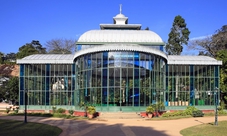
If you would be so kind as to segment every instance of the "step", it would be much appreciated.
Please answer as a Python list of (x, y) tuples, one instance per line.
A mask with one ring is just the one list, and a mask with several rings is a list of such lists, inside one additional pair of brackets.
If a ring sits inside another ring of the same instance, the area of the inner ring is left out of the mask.
[(139, 113), (133, 112), (101, 112), (98, 118), (101, 119), (142, 119), (142, 118)]

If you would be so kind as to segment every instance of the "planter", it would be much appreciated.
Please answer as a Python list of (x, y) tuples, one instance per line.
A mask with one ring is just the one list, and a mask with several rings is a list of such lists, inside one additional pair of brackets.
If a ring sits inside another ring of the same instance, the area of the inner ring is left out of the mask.
[(94, 115), (96, 112), (96, 110), (94, 106), (88, 106), (87, 109), (86, 108), (88, 118), (90, 118), (90, 119), (94, 117)]
[(153, 116), (153, 114), (152, 113), (148, 113), (148, 118), (152, 118)]
[(173, 103), (175, 104), (173, 105), (178, 106), (178, 102), (177, 101)]
[(93, 114), (88, 114), (88, 118), (91, 119), (93, 118)]

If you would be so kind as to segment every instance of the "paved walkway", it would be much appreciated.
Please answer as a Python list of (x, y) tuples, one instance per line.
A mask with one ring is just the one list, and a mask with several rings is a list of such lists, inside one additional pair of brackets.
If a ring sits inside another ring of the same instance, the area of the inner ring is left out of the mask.
[[(64, 131), (59, 135), (62, 136), (117, 136), (181, 136), (179, 132), (181, 130), (188, 127), (201, 124), (206, 123), (214, 122), (214, 117), (189, 118), (183, 119), (174, 120), (150, 121), (142, 119), (113, 119), (104, 121), (94, 120), (72, 120), (68, 119), (54, 118), (36, 117), (28, 116), (28, 122), (35, 122), (47, 124), (51, 125), (56, 126), (62, 129)], [(25, 117), (21, 116), (0, 116), (0, 119), (4, 119), (19, 120), (23, 121)], [(220, 122), (222, 120), (227, 120), (227, 116), (222, 116), (217, 118)]]

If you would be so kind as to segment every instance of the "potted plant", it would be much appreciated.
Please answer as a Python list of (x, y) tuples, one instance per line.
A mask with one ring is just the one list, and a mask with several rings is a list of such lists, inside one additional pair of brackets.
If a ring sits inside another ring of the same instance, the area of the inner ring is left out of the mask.
[(88, 116), (90, 119), (93, 118), (93, 117), (96, 112), (96, 110), (94, 106), (88, 106), (87, 109)]
[(153, 113), (155, 110), (154, 106), (151, 105), (146, 108), (146, 112), (149, 118), (152, 118), (153, 117)]

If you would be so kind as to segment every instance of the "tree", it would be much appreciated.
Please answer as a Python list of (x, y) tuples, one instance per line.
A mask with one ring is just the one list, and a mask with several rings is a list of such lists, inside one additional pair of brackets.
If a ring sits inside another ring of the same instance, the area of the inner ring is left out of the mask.
[(21, 47), (20, 46), (19, 51), (16, 56), (17, 56), (17, 59), (20, 59), (30, 55), (37, 54), (42, 54), (46, 53), (46, 48), (43, 48), (41, 44), (40, 45), (39, 41), (34, 40), (30, 43), (27, 43)]
[(11, 77), (7, 83), (6, 84), (6, 85), (3, 90), (3, 94), (5, 95), (4, 98), (6, 98), (8, 100), (12, 101), (13, 104), (15, 104), (15, 102), (18, 102), (19, 90), (19, 78), (17, 77)]
[(175, 17), (171, 30), (171, 31), (168, 36), (169, 36), (168, 41), (168, 42), (165, 47), (166, 51), (168, 54), (169, 55), (180, 55), (183, 50), (183, 46), (182, 46), (183, 44), (187, 45), (188, 43), (190, 31), (189, 30), (186, 26), (187, 25), (184, 19), (179, 15)]
[(191, 49), (200, 51), (199, 54), (200, 55), (205, 55), (210, 56), (216, 58), (217, 52), (219, 52), (221, 50), (226, 50), (227, 48), (227, 25), (225, 25), (221, 27), (221, 29), (216, 30), (216, 31), (213, 35), (209, 36), (206, 37), (201, 39), (193, 40), (189, 43), (189, 48)]
[(0, 52), (0, 63), (1, 65), (4, 61), (3, 59), (4, 57), (4, 53)]
[(47, 41), (45, 45), (47, 48), (48, 53), (53, 54), (70, 54), (74, 52), (75, 52), (76, 46), (76, 40), (68, 39), (63, 39), (59, 38), (57, 39), (53, 39), (49, 41)]
[(7, 53), (5, 57), (6, 61), (12, 62), (10, 61), (16, 61), (16, 54), (14, 53), (8, 53), (8, 55)]
[(212, 36), (212, 40), (214, 45), (218, 46), (219, 50), (227, 49), (227, 25), (225, 25), (220, 28), (222, 29), (218, 29), (214, 35)]
[(191, 49), (199, 51), (199, 54), (197, 55), (202, 55), (214, 57), (216, 52), (217, 52), (215, 47), (212, 42), (212, 36), (208, 36), (206, 37), (201, 39), (195, 40), (190, 41), (189, 46), (188, 45), (189, 49)]
[(36, 51), (37, 50), (39, 54), (45, 54), (46, 52), (46, 48), (43, 48), (41, 44), (40, 45), (39, 41), (35, 40), (32, 40), (31, 44), (32, 44), (34, 48), (35, 46)]

